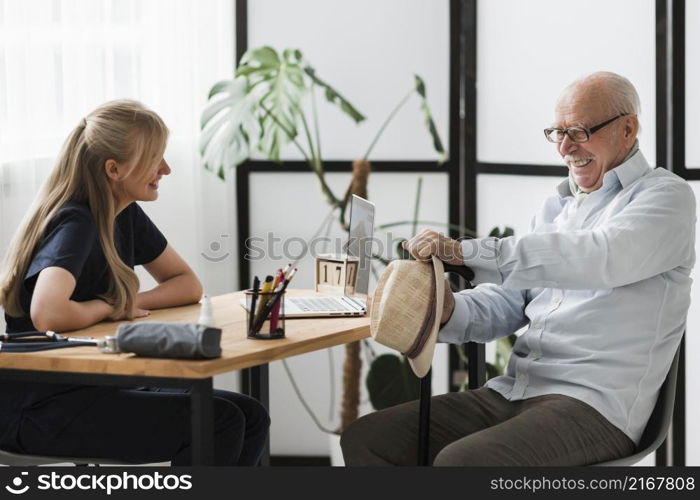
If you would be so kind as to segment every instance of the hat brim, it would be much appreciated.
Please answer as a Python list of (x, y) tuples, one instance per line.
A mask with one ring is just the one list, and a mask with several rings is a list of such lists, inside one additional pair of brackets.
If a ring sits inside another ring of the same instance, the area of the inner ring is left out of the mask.
[(430, 370), (440, 327), (440, 319), (443, 307), (444, 299), (444, 267), (441, 260), (433, 255), (432, 260), (434, 273), (435, 299), (435, 320), (426, 343), (420, 353), (414, 358), (407, 358), (410, 366), (417, 377), (421, 378), (425, 377)]

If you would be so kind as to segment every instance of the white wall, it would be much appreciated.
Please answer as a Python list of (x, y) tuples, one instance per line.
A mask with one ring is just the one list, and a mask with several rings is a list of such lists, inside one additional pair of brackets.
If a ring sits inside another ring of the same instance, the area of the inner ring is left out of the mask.
[[(290, 47), (299, 48), (321, 78), (330, 84), (367, 116), (367, 121), (358, 127), (334, 107), (325, 105), (319, 94), (319, 119), (322, 126), (321, 136), (324, 158), (345, 160), (360, 157), (365, 151), (379, 126), (389, 112), (412, 87), (414, 72), (423, 77), (439, 132), (445, 139), (448, 127), (449, 53), (449, 12), (447, 0), (365, 0), (343, 1), (311, 0), (256, 0), (249, 3), (249, 47), (269, 45), (279, 50)], [(425, 133), (417, 99), (412, 100), (399, 113), (372, 155), (373, 160), (435, 160), (429, 138)], [(286, 153), (285, 158), (300, 158), (291, 146)]]
[[(333, 86), (366, 116), (367, 120), (358, 126), (318, 95), (322, 149), (325, 160), (346, 160), (350, 171), (350, 160), (362, 156), (384, 119), (413, 85), (413, 75), (417, 72), (425, 81), (432, 110), (443, 142), (447, 143), (449, 72), (449, 27), (448, 4), (447, 0), (398, 0), (339, 2), (316, 0), (257, 0), (249, 3), (249, 48), (267, 44), (279, 50), (289, 47), (299, 48), (321, 77)], [(254, 174), (251, 179), (252, 208), (258, 200), (273, 193), (283, 193), (285, 213), (276, 214), (258, 210), (251, 211), (251, 233), (256, 236), (270, 231), (285, 236), (312, 236), (329, 208), (321, 198), (315, 179), (309, 174)], [(328, 455), (328, 438), (315, 427), (300, 405), (280, 364), (272, 363), (271, 371), (272, 454)], [(414, 96), (398, 114), (374, 150), (370, 160), (436, 160), (419, 108), (419, 100)], [(377, 223), (411, 219), (417, 174), (374, 174), (370, 177), (369, 198), (377, 204)], [(322, 421), (328, 422), (330, 376), (327, 355), (322, 352), (291, 359), (289, 364), (311, 406), (316, 409)], [(424, 176), (421, 219), (447, 222), (447, 186), (444, 172)], [(437, 393), (447, 391), (447, 351), (442, 347), (436, 356), (434, 388)], [(344, 350), (335, 348), (335, 417), (330, 427), (337, 426)], [(301, 260), (297, 286), (313, 286), (313, 259)], [(338, 196), (344, 193), (350, 177), (346, 174), (328, 175), (329, 182)], [(279, 265), (266, 260), (252, 263), (252, 274), (268, 274)], [(299, 159), (298, 153), (290, 146), (282, 153), (285, 159)], [(370, 409), (363, 392), (362, 413)]]
[[(653, 0), (586, 0), (584, 9), (580, 3), (554, 0), (481, 0), (477, 7), (477, 94), (478, 98), (477, 149), (480, 162), (561, 164), (541, 131), (552, 123), (555, 100), (563, 88), (577, 78), (598, 70), (614, 71), (629, 78), (638, 90), (642, 103), (640, 144), (651, 164), (655, 163), (655, 97), (654, 34), (655, 24)], [(503, 126), (509, 126), (507, 138), (503, 131)]]

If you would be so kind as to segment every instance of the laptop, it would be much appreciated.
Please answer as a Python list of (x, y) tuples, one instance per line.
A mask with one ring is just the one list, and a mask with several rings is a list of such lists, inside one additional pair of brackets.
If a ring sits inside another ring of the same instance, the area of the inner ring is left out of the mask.
[(371, 266), (371, 248), (374, 224), (374, 217), (375, 209), (374, 204), (354, 194), (351, 199), (348, 240), (345, 246), (347, 252), (340, 257), (346, 262), (346, 269), (349, 262), (357, 262), (356, 279), (354, 285), (345, 283), (343, 296), (306, 296), (286, 297), (284, 308), (284, 318), (342, 316), (363, 316), (367, 314), (366, 300), (368, 291)]

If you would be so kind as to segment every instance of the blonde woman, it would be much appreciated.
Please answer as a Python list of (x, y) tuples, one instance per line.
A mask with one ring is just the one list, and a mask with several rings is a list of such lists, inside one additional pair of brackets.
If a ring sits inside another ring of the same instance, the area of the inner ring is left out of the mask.
[[(68, 137), (56, 165), (12, 241), (6, 254), (0, 279), (0, 306), (4, 307), (8, 333), (36, 330), (71, 331), (105, 320), (129, 319), (149, 315), (149, 310), (198, 302), (202, 292), (200, 281), (135, 201), (155, 201), (160, 181), (172, 171), (163, 158), (168, 131), (160, 117), (137, 102), (123, 100), (106, 103), (85, 117)], [(109, 457), (132, 461), (171, 461), (175, 465), (189, 464), (190, 450), (189, 395), (182, 391), (153, 388), (115, 388), (3, 381), (0, 391), (0, 447), (8, 451), (44, 455)], [(269, 426), (268, 413), (256, 400), (228, 391), (215, 391), (216, 431), (215, 463), (223, 465), (256, 465), (263, 450)], [(159, 284), (153, 289), (138, 294), (139, 282), (132, 268), (141, 264)]]

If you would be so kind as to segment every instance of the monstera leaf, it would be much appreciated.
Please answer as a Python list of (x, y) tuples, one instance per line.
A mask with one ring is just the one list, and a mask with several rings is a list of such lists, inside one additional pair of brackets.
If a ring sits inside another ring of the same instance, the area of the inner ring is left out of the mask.
[(227, 80), (219, 82), (213, 86), (209, 94), (210, 102), (202, 113), (200, 125), (201, 129), (199, 148), (206, 168), (217, 173), (220, 178), (225, 179), (225, 168), (235, 167), (250, 156), (251, 138), (256, 139), (260, 134), (260, 127), (256, 109), (259, 97), (252, 90), (247, 80), (243, 76), (232, 80)]
[(491, 231), (488, 236), (491, 237), (502, 238), (509, 237), (514, 235), (514, 229), (506, 225), (502, 231), (497, 225)]
[(276, 51), (269, 46), (249, 51), (243, 56), (236, 75), (245, 76), (250, 80), (251, 89), (255, 89), (262, 94), (259, 101), (261, 133), (258, 149), (279, 164), (281, 147), (297, 136), (297, 126), (300, 120), (302, 100), (307, 90), (300, 51), (289, 49), (283, 51), (282, 57), (279, 57)]
[(424, 82), (420, 76), (414, 74), (415, 80), (415, 89), (421, 99), (421, 106), (428, 131), (431, 136), (433, 143), (433, 148), (440, 156), (439, 162), (442, 163), (447, 160), (447, 155), (435, 125), (428, 103), (426, 90)]
[[(297, 139), (300, 122), (308, 133), (303, 107), (304, 100), (312, 85), (318, 85), (324, 90), (327, 100), (338, 107), (356, 122), (364, 120), (364, 116), (332, 87), (318, 77), (314, 69), (304, 62), (302, 53), (295, 49), (285, 49), (281, 55), (271, 47), (264, 46), (248, 50), (242, 57), (234, 79), (220, 82), (213, 86), (209, 94), (209, 102), (202, 114), (201, 123), (200, 151), (207, 169), (217, 172), (220, 178), (224, 178), (226, 169), (237, 166), (249, 157), (252, 150), (256, 148), (273, 161), (279, 163), (281, 150), (288, 143)], [(308, 156), (315, 155), (312, 146)]]
[(220, 82), (213, 86), (209, 94), (209, 103), (202, 113), (201, 122), (200, 151), (207, 169), (218, 172), (219, 177), (224, 178), (226, 169), (237, 166), (249, 157), (252, 149), (257, 147), (260, 151), (274, 161), (279, 162), (281, 148), (296, 137), (302, 98), (307, 90), (299, 51), (286, 50), (281, 58), (271, 47), (262, 47), (245, 52), (234, 79)]
[(365, 120), (365, 116), (361, 113), (348, 101), (327, 83), (319, 78), (316, 74), (315, 69), (307, 65), (304, 69), (306, 74), (309, 76), (314, 83), (324, 89), (324, 91), (327, 101), (340, 107), (340, 109), (357, 123), (359, 123)]

